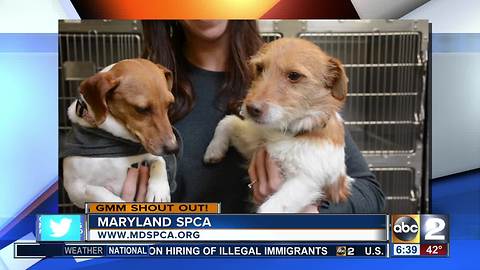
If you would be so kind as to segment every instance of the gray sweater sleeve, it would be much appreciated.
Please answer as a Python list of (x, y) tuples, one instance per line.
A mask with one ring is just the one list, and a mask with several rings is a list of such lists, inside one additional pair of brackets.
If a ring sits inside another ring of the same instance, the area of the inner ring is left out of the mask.
[(345, 132), (345, 155), (347, 171), (347, 175), (354, 179), (352, 186), (350, 198), (346, 202), (338, 204), (331, 204), (328, 202), (324, 202), (319, 208), (320, 213), (384, 213), (384, 196), (377, 181), (376, 181), (375, 176), (369, 169), (366, 161), (353, 140), (350, 133), (346, 127)]

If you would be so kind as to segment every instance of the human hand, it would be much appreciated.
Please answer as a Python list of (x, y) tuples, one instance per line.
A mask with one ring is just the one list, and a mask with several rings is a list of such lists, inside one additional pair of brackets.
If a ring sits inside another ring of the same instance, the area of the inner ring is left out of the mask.
[[(284, 178), (280, 168), (276, 162), (269, 155), (264, 146), (254, 154), (249, 166), (248, 172), (251, 180), (250, 186), (252, 190), (255, 203), (259, 205), (263, 203), (268, 197), (277, 191), (284, 182)], [(311, 204), (302, 209), (300, 213), (319, 213), (317, 205)]]
[(266, 147), (262, 147), (254, 154), (249, 166), (248, 172), (251, 180), (251, 184), (249, 185), (252, 189), (253, 193), (253, 197), (256, 204), (260, 204), (264, 202), (268, 197), (279, 189), (284, 180), (282, 175), (281, 170), (277, 163), (271, 158), (265, 148)]
[(128, 202), (144, 202), (146, 196), (147, 188), (149, 177), (149, 169), (147, 161), (143, 161), (140, 165), (137, 163), (131, 165), (128, 169), (127, 174), (121, 193), (121, 198)]

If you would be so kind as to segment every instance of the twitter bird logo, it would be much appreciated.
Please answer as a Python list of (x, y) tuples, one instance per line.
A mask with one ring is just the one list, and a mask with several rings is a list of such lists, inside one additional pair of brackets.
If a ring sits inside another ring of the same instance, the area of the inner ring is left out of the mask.
[(70, 228), (72, 221), (70, 218), (62, 218), (59, 224), (52, 219), (50, 221), (50, 228), (52, 233), (49, 236), (57, 238), (65, 236), (68, 232)]
[(84, 234), (84, 215), (59, 214), (61, 215), (39, 215), (37, 225), (37, 240), (42, 241), (82, 241), (85, 239)]

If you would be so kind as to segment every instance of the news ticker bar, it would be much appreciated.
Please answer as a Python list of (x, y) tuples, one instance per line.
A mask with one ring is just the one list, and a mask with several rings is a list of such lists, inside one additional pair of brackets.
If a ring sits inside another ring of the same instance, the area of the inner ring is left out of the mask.
[(356, 241), (361, 242), (388, 242), (387, 215), (283, 215), (279, 214), (257, 215), (234, 214), (210, 215), (192, 215), (140, 214), (88, 214), (87, 218), (86, 241), (235, 241), (295, 241), (320, 242), (324, 241), (331, 242)]
[(73, 257), (85, 258), (102, 257), (214, 257), (331, 257), (389, 257), (389, 252), (388, 243), (278, 243), (173, 243), (151, 244), (87, 244), (53, 243), (15, 243), (15, 258)]

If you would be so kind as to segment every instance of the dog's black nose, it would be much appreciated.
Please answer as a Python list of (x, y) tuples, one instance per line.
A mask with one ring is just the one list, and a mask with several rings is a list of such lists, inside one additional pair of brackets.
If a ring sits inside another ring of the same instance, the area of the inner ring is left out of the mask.
[(256, 118), (260, 117), (263, 113), (262, 107), (260, 104), (254, 103), (250, 103), (246, 105), (246, 108), (248, 113), (251, 117)]

